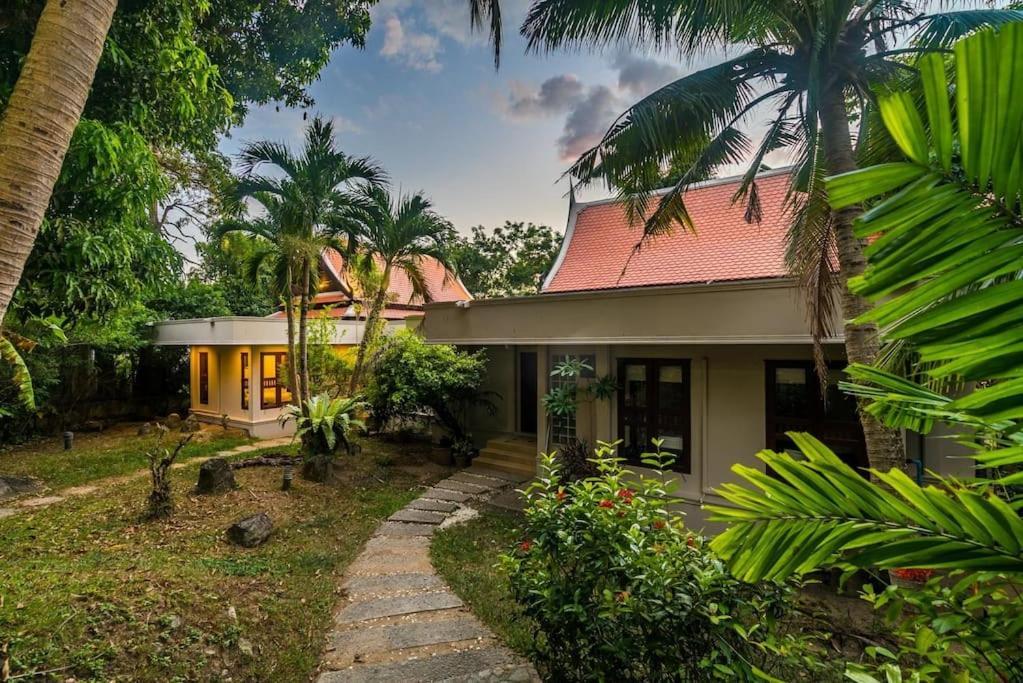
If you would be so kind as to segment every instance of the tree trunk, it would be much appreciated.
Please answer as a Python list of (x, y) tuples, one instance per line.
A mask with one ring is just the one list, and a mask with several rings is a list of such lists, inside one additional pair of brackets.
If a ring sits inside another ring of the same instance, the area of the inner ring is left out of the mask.
[(302, 280), (302, 296), (300, 301), (301, 313), (299, 324), (299, 349), (300, 361), (299, 370), (300, 374), (299, 381), (301, 388), (303, 406), (311, 397), (311, 390), (309, 376), (308, 349), (308, 329), (309, 295), (311, 283), (311, 265), (307, 258), (303, 263)]
[[(848, 286), (849, 279), (864, 272), (866, 261), (863, 251), (865, 243), (853, 234), (853, 222), (860, 211), (856, 206), (833, 212), (833, 220), (840, 271), (841, 296), (846, 354), (850, 363), (873, 364), (878, 357), (880, 346), (879, 334), (876, 324), (854, 324), (850, 322), (870, 309), (871, 305), (866, 299), (850, 292)], [(823, 94), (820, 114), (823, 146), (827, 159), (828, 174), (837, 174), (856, 170), (857, 166), (853, 152), (844, 96), (840, 86), (833, 86)], [(904, 446), (899, 431), (887, 428), (865, 410), (861, 399), (859, 414), (864, 433), (868, 458), (871, 468), (886, 472), (893, 468), (901, 469), (905, 463)]]
[(364, 329), (363, 337), (360, 343), (355, 364), (352, 375), (349, 394), (355, 396), (360, 386), (360, 380), (366, 360), (366, 356), (369, 348), (375, 340), (377, 324), (388, 292), (391, 269), (391, 264), (386, 264), (379, 288), (373, 299)]
[(0, 123), (0, 326), (6, 313), (43, 219), (73, 133), (84, 108), (116, 6), (117, 0), (48, 0), (41, 14), (31, 46)]
[[(289, 387), (291, 391), (291, 402), (298, 407), (301, 399), (297, 379), (297, 360), (295, 334), (294, 300), (292, 282), (292, 273), (289, 266), (287, 273), (288, 284), (285, 299), (285, 307), (287, 322), (288, 363), (287, 361)], [(262, 372), (262, 366), (259, 371)]]

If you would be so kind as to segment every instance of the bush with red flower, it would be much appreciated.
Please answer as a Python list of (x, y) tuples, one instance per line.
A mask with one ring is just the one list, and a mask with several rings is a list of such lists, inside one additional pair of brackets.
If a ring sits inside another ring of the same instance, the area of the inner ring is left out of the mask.
[(611, 444), (600, 444), (595, 462), (600, 475), (575, 481), (563, 481), (556, 458), (545, 456), (540, 479), (528, 488), (524, 542), (501, 559), (516, 598), (538, 626), (534, 658), (551, 680), (684, 681), (703, 680), (756, 681), (764, 671), (784, 680), (812, 679), (813, 659), (809, 654), (808, 637), (781, 629), (779, 619), (791, 609), (791, 588), (775, 584), (752, 585), (736, 581), (698, 536), (686, 530), (681, 515), (670, 512), (671, 477), (664, 476), (671, 456), (658, 452), (644, 457), (658, 472), (653, 476), (639, 476), (624, 469)]

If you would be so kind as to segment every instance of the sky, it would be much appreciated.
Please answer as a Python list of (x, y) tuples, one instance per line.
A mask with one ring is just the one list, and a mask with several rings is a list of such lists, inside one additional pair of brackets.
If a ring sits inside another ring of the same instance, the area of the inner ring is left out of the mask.
[[(386, 168), (396, 189), (424, 192), (459, 231), (467, 233), (475, 224), (493, 228), (507, 220), (540, 223), (563, 231), (567, 216), (567, 182), (560, 177), (573, 159), (599, 139), (613, 119), (642, 96), (692, 70), (719, 60), (721, 55), (708, 54), (693, 64), (673, 62), (661, 56), (612, 49), (600, 54), (576, 51), (543, 55), (525, 54), (525, 41), (518, 33), (528, 0), (503, 0), (505, 40), (500, 69), (496, 71), (485, 35), (471, 33), (467, 0), (384, 0), (372, 9), (372, 25), (363, 51), (347, 46), (338, 49), (310, 91), (317, 103), (307, 111), (333, 117), (345, 152), (372, 156)], [(251, 110), (244, 124), (223, 141), (220, 149), (233, 155), (246, 140), (271, 139), (300, 144), (304, 112), (271, 105)], [(591, 189), (581, 199), (603, 196)]]

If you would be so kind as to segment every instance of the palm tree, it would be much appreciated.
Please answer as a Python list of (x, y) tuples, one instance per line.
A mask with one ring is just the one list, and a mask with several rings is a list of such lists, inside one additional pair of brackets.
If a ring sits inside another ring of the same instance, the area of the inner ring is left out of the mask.
[(360, 343), (351, 380), (351, 391), (353, 395), (358, 388), (366, 360), (367, 351), (375, 341), (379, 333), (381, 317), (388, 293), (392, 275), (396, 271), (401, 271), (408, 277), (415, 295), (428, 302), (432, 299), (422, 268), (424, 258), (433, 258), (441, 264), (449, 277), (454, 274), (444, 242), (451, 230), (451, 223), (433, 211), (431, 202), (419, 193), (394, 197), (384, 189), (374, 185), (363, 192), (364, 201), (360, 216), (337, 226), (346, 233), (350, 253), (372, 258), (380, 272), (379, 283), (370, 305), (363, 337)]
[[(694, 58), (715, 45), (745, 50), (740, 55), (677, 80), (634, 104), (614, 122), (601, 141), (576, 161), (568, 172), (583, 185), (601, 180), (621, 195), (632, 220), (643, 223), (648, 236), (680, 227), (694, 230), (685, 202), (685, 190), (697, 180), (728, 164), (750, 162), (734, 199), (747, 201), (747, 215), (753, 223), (759, 214), (756, 175), (765, 157), (776, 150), (791, 149), (797, 158), (788, 195), (793, 212), (788, 253), (789, 267), (805, 292), (819, 375), (825, 368), (820, 342), (832, 334), (828, 324), (835, 309), (833, 260), (837, 257), (846, 351), (849, 362), (871, 364), (879, 353), (878, 325), (858, 319), (869, 309), (868, 301), (846, 285), (863, 273), (865, 240), (851, 230), (857, 207), (829, 209), (822, 178), (857, 169), (857, 151), (870, 145), (864, 126), (854, 147), (849, 118), (856, 112), (869, 121), (878, 83), (911, 69), (904, 62), (905, 55), (945, 49), (955, 39), (980, 27), (1023, 19), (1023, 12), (1008, 10), (971, 10), (924, 16), (910, 0), (755, 0), (706, 2), (701, 0), (535, 0), (522, 28), (531, 50), (542, 51), (583, 46), (619, 48), (623, 44), (642, 45)], [(905, 462), (900, 435), (860, 409), (870, 465), (884, 472)], [(755, 148), (740, 128), (760, 106), (774, 108), (764, 139)], [(677, 183), (663, 194), (655, 194), (657, 181), (668, 166), (686, 169)], [(910, 33), (913, 39), (903, 48), (900, 40)]]
[[(296, 155), (281, 143), (262, 141), (245, 146), (240, 155), (242, 177), (238, 186), (238, 198), (253, 198), (268, 209), (265, 199), (273, 198), (277, 220), (286, 226), (289, 252), (292, 256), (291, 289), (299, 298), (297, 355), (289, 356), (289, 365), (297, 365), (297, 383), (300, 405), (304, 405), (311, 397), (308, 368), (307, 320), (310, 300), (319, 281), (319, 261), (321, 252), (327, 247), (342, 248), (333, 238), (329, 226), (344, 221), (346, 215), (353, 211), (357, 202), (354, 190), (361, 187), (377, 187), (386, 182), (386, 174), (370, 157), (350, 157), (337, 147), (333, 122), (316, 116), (306, 130), (303, 149)], [(274, 166), (279, 174), (263, 175), (255, 172), (264, 165)], [(286, 307), (293, 298), (285, 297)]]
[(40, 16), (30, 49), (0, 122), (0, 327), (33, 246), (72, 136), (84, 108), (117, 4), (116, 0), (48, 0)]
[(287, 321), (288, 371), (288, 382), (291, 389), (292, 403), (300, 407), (301, 396), (298, 390), (298, 369), (295, 361), (296, 356), (295, 313), (294, 309), (296, 272), (300, 271), (302, 254), (307, 250), (307, 245), (300, 227), (288, 221), (284, 206), (277, 196), (256, 191), (251, 196), (264, 210), (264, 215), (253, 219), (234, 218), (222, 220), (211, 230), (211, 239), (220, 244), (225, 236), (234, 233), (243, 233), (253, 238), (255, 246), (247, 264), (248, 278), (252, 283), (258, 284), (262, 283), (261, 272), (271, 273), (272, 294), (284, 302)]

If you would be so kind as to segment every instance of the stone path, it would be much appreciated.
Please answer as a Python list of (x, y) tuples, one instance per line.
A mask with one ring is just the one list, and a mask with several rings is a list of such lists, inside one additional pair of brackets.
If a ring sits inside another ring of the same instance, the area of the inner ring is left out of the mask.
[[(44, 508), (62, 502), (68, 498), (88, 495), (108, 486), (113, 485), (147, 474), (148, 469), (141, 469), (133, 474), (106, 478), (89, 484), (62, 489), (45, 496), (31, 496), (5, 502), (5, 507), (0, 507), (0, 519), (26, 511)], [(227, 457), (263, 449), (284, 446), (292, 443), (292, 437), (282, 437), (274, 439), (258, 441), (215, 453), (211, 455), (172, 464), (172, 469), (195, 465), (216, 457)]]
[(413, 682), (497, 683), (541, 681), (529, 663), (499, 643), (495, 635), (481, 624), (435, 572), (429, 558), (430, 537), (437, 529), (464, 516), (463, 503), (492, 498), (522, 481), (514, 475), (473, 468), (443, 480), (384, 522), (346, 572), (341, 586), (344, 597), (336, 612), (323, 659), (318, 683)]

